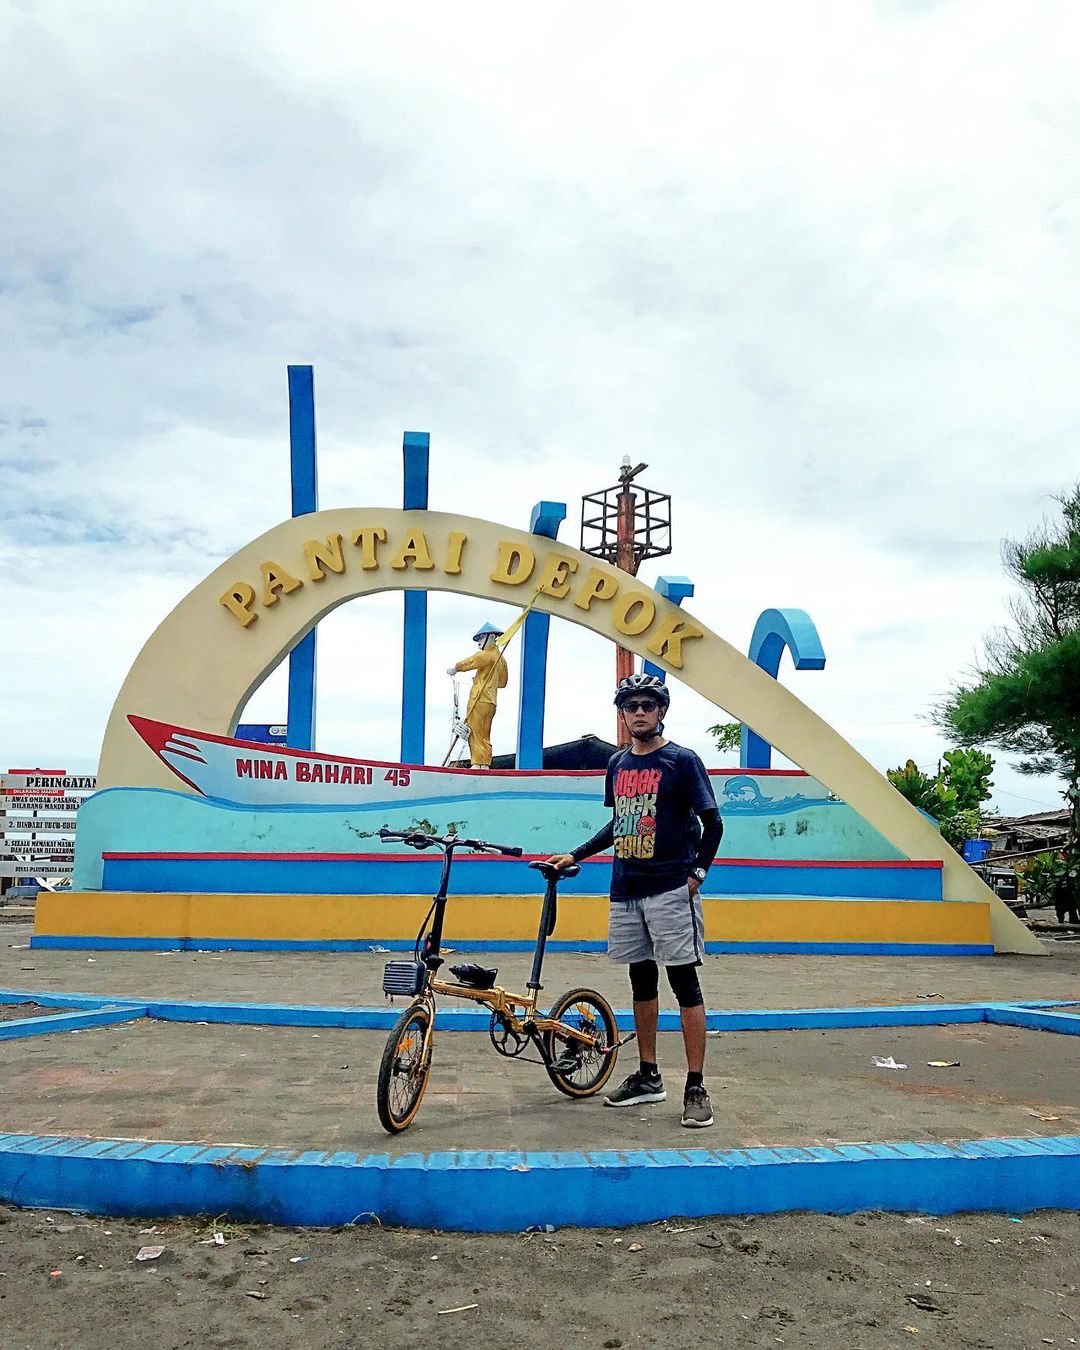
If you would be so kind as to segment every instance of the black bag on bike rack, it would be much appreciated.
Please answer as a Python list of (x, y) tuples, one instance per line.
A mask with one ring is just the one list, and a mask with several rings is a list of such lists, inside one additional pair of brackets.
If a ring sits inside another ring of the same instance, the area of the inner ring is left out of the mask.
[(385, 994), (391, 996), (405, 996), (414, 997), (420, 994), (425, 986), (427, 971), (423, 961), (392, 961), (385, 964), (382, 987)]
[(451, 966), (451, 971), (461, 983), (465, 984), (477, 989), (493, 989), (498, 973), (497, 969), (486, 968), (472, 963)]

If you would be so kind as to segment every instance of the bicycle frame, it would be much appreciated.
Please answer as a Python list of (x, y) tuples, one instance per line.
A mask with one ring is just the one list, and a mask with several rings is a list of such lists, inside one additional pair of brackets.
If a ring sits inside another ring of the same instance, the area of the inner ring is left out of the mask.
[(445, 959), (440, 955), (449, 882), (455, 849), (478, 841), (451, 839), (438, 840), (426, 835), (433, 845), (442, 847), (443, 857), (440, 884), (432, 901), (432, 927), (422, 939), (419, 933), (414, 950), (416, 959), (423, 962), (428, 972), (423, 991), (418, 997), (429, 1004), (432, 1015), (426, 1034), (424, 1052), (428, 1054), (434, 1033), (434, 995), (464, 999), (489, 1008), (492, 1012), (505, 1018), (511, 1030), (533, 1042), (541, 1052), (545, 1063), (551, 1062), (543, 1043), (543, 1033), (556, 1031), (565, 1039), (571, 1038), (589, 1046), (594, 1045), (594, 1037), (556, 1019), (536, 1015), (547, 938), (554, 929), (557, 905), (555, 881), (548, 879), (546, 887), (526, 995), (514, 993), (500, 986), (482, 989), (462, 983), (441, 980), (437, 973)]
[[(519, 1058), (530, 1045), (539, 1051), (539, 1061), (557, 1089), (569, 1097), (588, 1097), (598, 1092), (613, 1071), (619, 1047), (634, 1036), (619, 1038), (617, 1022), (608, 1002), (592, 988), (573, 988), (554, 1002), (547, 1016), (537, 1011), (547, 939), (555, 928), (559, 871), (547, 863), (533, 862), (547, 882), (526, 993), (515, 993), (501, 986), (481, 987), (497, 973), (479, 970), (471, 980), (468, 968), (454, 981), (439, 978), (444, 961), (441, 948), (449, 883), (455, 850), (462, 847), (520, 858), (522, 849), (452, 836), (439, 837), (419, 831), (399, 832), (383, 828), (378, 833), (383, 840), (398, 839), (420, 851), (437, 846), (443, 853), (440, 883), (413, 947), (413, 961), (387, 962), (382, 986), (389, 995), (402, 994), (412, 1000), (392, 1027), (379, 1067), (376, 1098), (381, 1124), (393, 1135), (409, 1126), (423, 1097), (432, 1063), (437, 995), (462, 999), (491, 1010), (488, 1035), (496, 1051), (508, 1058)], [(567, 874), (577, 874), (576, 864)]]

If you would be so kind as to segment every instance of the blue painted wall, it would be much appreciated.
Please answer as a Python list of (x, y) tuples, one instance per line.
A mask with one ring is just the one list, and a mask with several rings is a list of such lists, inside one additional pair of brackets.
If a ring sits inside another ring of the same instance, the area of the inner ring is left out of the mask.
[[(322, 858), (213, 858), (205, 859), (149, 858), (106, 859), (104, 866), (105, 891), (148, 891), (194, 893), (353, 895), (432, 894), (440, 880), (441, 860), (438, 856), (412, 855), (402, 860)], [(868, 869), (843, 865), (804, 867), (794, 864), (787, 866), (713, 866), (703, 888), (703, 894), (733, 897), (791, 897), (937, 901), (941, 899), (941, 874), (939, 869), (880, 866)], [(541, 894), (544, 879), (524, 862), (497, 858), (465, 859), (454, 861), (453, 892), (462, 895), (508, 895)], [(564, 882), (561, 889), (568, 894), (603, 895), (610, 891), (611, 865), (604, 860), (586, 864), (577, 877)]]
[[(73, 884), (78, 890), (102, 887), (101, 852), (372, 852), (381, 847), (375, 833), (382, 824), (398, 829), (427, 823), (442, 834), (454, 823), (459, 833), (521, 845), (529, 853), (553, 852), (576, 845), (595, 833), (609, 816), (602, 805), (600, 780), (583, 779), (581, 792), (558, 797), (500, 795), (495, 785), (488, 798), (468, 802), (457, 796), (352, 807), (248, 807), (156, 789), (114, 788), (95, 794), (80, 808)], [(831, 801), (816, 780), (738, 774), (712, 778), (726, 829), (720, 857), (776, 859), (895, 860), (902, 855), (844, 803)], [(784, 784), (799, 786), (798, 794), (783, 791)]]

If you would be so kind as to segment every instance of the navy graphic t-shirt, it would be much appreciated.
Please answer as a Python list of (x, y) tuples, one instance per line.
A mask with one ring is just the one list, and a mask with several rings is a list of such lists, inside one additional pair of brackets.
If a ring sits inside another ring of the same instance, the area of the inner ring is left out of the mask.
[(699, 813), (718, 808), (704, 764), (692, 750), (670, 743), (648, 754), (636, 755), (628, 748), (612, 757), (607, 768), (604, 804), (614, 811), (614, 857), (611, 899), (628, 900), (661, 893), (685, 885), (701, 839)]

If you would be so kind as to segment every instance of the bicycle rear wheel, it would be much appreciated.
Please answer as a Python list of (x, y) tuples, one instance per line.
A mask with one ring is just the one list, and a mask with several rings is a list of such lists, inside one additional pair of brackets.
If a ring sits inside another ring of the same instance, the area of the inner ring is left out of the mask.
[(549, 1017), (586, 1034), (594, 1041), (591, 1045), (549, 1029), (545, 1034), (545, 1048), (548, 1058), (553, 1061), (568, 1053), (575, 1061), (572, 1068), (555, 1069), (549, 1065), (545, 1066), (549, 1077), (557, 1089), (570, 1097), (585, 1097), (593, 1095), (603, 1086), (613, 1071), (617, 1055), (618, 1030), (615, 1017), (607, 1001), (594, 990), (579, 988), (564, 994), (552, 1007)]
[(431, 1063), (430, 1041), (431, 1009), (426, 1002), (417, 1002), (404, 1010), (390, 1032), (380, 1063), (377, 1087), (377, 1107), (381, 1125), (391, 1134), (402, 1132), (410, 1125), (420, 1106), (427, 1084)]

